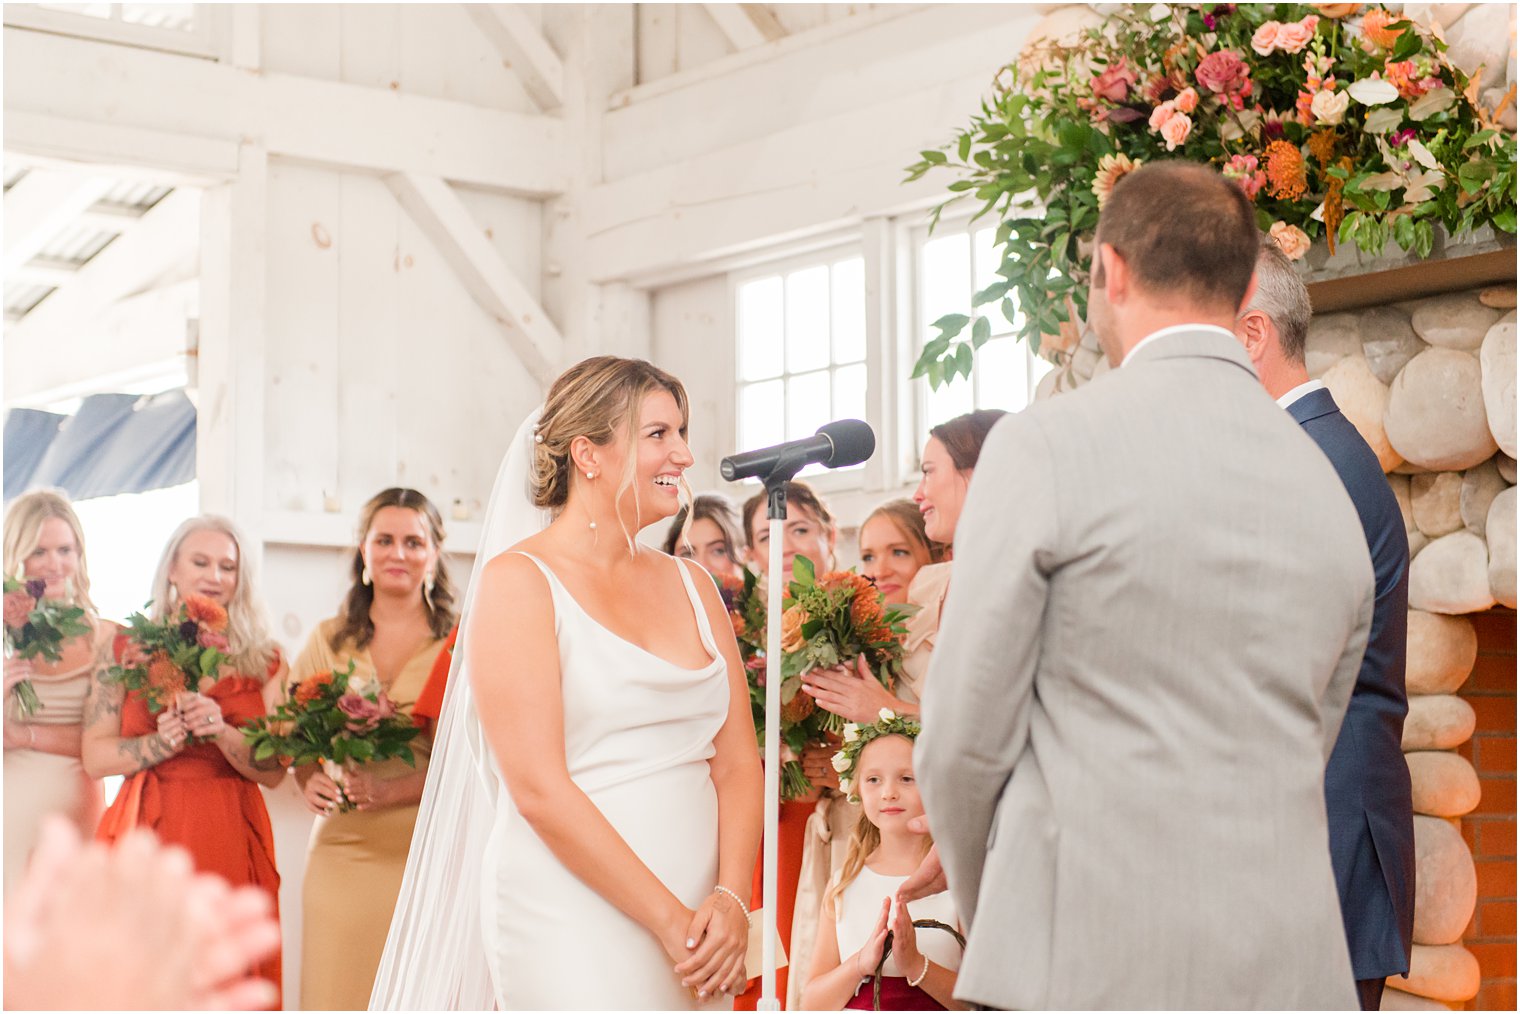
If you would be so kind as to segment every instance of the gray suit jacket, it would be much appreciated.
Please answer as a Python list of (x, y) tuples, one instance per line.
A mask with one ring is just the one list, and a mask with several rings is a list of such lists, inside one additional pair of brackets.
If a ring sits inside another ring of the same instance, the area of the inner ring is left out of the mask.
[(927, 812), (969, 940), (956, 996), (998, 1008), (1356, 1008), (1357, 1001), (1327, 843), (1324, 774), (1366, 644), (1374, 600), (1373, 575), (1356, 510), (1324, 454), (1260, 387), (1243, 349), (1223, 331), (1202, 328), (1163, 336), (1093, 384), (1004, 419), (983, 448), (956, 535), (953, 577), (926, 686), (916, 764)]

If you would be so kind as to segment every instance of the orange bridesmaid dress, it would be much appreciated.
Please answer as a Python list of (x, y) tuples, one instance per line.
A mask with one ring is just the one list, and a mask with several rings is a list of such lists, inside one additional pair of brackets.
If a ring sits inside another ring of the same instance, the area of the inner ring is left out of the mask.
[[(260, 787), (240, 774), (213, 743), (197, 743), (188, 746), (177, 755), (128, 777), (100, 822), (97, 839), (112, 842), (137, 827), (152, 829), (163, 842), (183, 846), (191, 855), (198, 871), (218, 874), (235, 886), (252, 885), (266, 890), (278, 911), (279, 875), (276, 868), (272, 829)], [(205, 693), (220, 704), (224, 722), (235, 728), (266, 713), (262, 681), (234, 673), (216, 680)], [(129, 738), (156, 733), (157, 720), (138, 693), (129, 691), (123, 706), (121, 736)], [(281, 954), (276, 953), (257, 966), (256, 973), (281, 988)], [(278, 655), (270, 666), (270, 677), (280, 670)]]
[[(779, 807), (777, 844), (778, 868), (776, 927), (778, 935), (790, 952), (790, 942), (793, 937), (793, 914), (799, 883), (804, 850), (807, 822), (817, 806), (816, 798), (781, 802)], [(735, 998), (733, 1010), (756, 1010), (761, 996), (761, 978), (752, 980), (745, 992)], [(753, 876), (751, 910), (756, 911), (762, 907), (764, 849), (762, 845)], [(790, 967), (778, 968), (776, 975), (777, 996), (783, 1000), (787, 996)]]

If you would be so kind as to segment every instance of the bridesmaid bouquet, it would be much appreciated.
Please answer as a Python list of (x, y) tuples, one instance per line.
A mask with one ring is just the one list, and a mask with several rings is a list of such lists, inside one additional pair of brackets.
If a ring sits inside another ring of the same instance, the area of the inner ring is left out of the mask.
[(151, 714), (164, 710), (180, 692), (198, 692), (204, 678), (217, 679), (229, 648), (226, 630), (228, 619), (225, 608), (208, 598), (191, 594), (173, 617), (161, 622), (155, 622), (142, 613), (135, 613), (128, 619), (127, 642), (120, 654), (121, 663), (113, 667), (109, 675), (143, 697)]
[[(345, 670), (317, 672), (294, 686), (288, 700), (277, 707), (273, 714), (256, 719), (243, 730), (256, 762), (277, 756), (287, 767), (319, 763), (343, 793), (343, 766), (350, 761), (364, 763), (400, 758), (415, 768), (416, 759), (410, 743), (422, 730), (397, 707), (375, 678), (353, 678), (355, 665), (352, 659)], [(339, 809), (344, 812), (355, 808), (344, 792)]]
[[(806, 672), (850, 663), (864, 655), (871, 671), (890, 689), (901, 674), (904, 653), (902, 645), (908, 611), (887, 605), (871, 581), (851, 571), (834, 571), (818, 576), (814, 565), (806, 556), (796, 556), (781, 621), (782, 738), (796, 755), (810, 743), (824, 742), (827, 735), (841, 733), (844, 723), (840, 717), (820, 707), (800, 688)], [(788, 761), (782, 773), (782, 798), (793, 799), (813, 789), (797, 761)]]
[[(3, 584), (3, 620), (6, 649), (15, 655), (27, 659), (41, 657), (53, 663), (61, 660), (63, 641), (90, 633), (83, 609), (58, 600), (44, 598), (45, 582), (39, 579), (24, 581), (7, 577)], [(29, 716), (40, 710), (41, 705), (29, 680), (22, 680), (15, 685), (13, 692), (22, 716)]]

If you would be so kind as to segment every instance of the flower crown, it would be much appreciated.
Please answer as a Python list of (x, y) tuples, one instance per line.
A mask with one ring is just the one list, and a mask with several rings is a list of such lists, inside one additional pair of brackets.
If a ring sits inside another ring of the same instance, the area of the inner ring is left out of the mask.
[(832, 766), (839, 775), (840, 789), (848, 795), (850, 802), (860, 802), (860, 798), (855, 789), (855, 772), (860, 754), (868, 743), (883, 736), (898, 735), (915, 741), (921, 731), (921, 724), (917, 720), (901, 717), (890, 709), (882, 708), (876, 722), (863, 726), (853, 723), (847, 723), (842, 727), (843, 747), (832, 757)]

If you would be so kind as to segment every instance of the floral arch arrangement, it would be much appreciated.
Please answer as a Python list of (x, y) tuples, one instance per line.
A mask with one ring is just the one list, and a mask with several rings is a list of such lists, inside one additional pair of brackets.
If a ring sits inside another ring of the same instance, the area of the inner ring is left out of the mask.
[(1129, 4), (1065, 41), (1040, 40), (999, 73), (980, 113), (943, 149), (926, 151), (908, 170), (910, 182), (934, 170), (953, 172), (952, 197), (934, 209), (933, 223), (948, 204), (970, 197), (982, 203), (976, 218), (995, 211), (1002, 220), (994, 240), (1002, 252), (997, 281), (974, 295), (972, 315), (950, 314), (937, 321), (914, 372), (936, 386), (971, 372), (973, 354), (992, 334), (985, 310), (998, 304), (1009, 321), (1023, 315), (1018, 335), (1051, 359), (1076, 343), (1075, 320), (1084, 316), (1092, 239), (1102, 205), (1118, 179), (1149, 160), (1177, 158), (1210, 164), (1237, 181), (1256, 205), (1258, 222), (1296, 260), (1317, 237), (1377, 255), (1391, 242), (1423, 257), (1431, 252), (1438, 224), (1454, 237), (1485, 225), (1512, 235), (1516, 229), (1516, 136), (1497, 122), (1514, 89), (1492, 110), (1479, 105), (1477, 80), (1449, 61), (1440, 27), (1418, 23), (1375, 4)]

